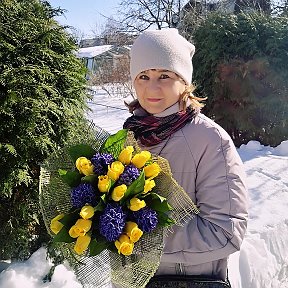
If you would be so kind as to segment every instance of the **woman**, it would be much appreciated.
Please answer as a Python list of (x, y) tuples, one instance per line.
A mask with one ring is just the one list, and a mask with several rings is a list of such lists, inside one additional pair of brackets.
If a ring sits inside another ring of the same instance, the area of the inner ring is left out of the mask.
[(161, 30), (147, 30), (136, 39), (131, 49), (130, 71), (137, 98), (129, 107), (134, 114), (124, 122), (124, 127), (132, 130), (142, 149), (148, 150), (167, 159), (170, 164), (173, 176), (189, 195), (201, 212), (183, 227), (174, 227), (174, 232), (166, 237), (162, 259), (156, 275), (198, 275), (223, 280), (227, 280), (227, 262), (229, 255), (239, 250), (246, 230), (247, 220), (247, 193), (242, 162), (230, 137), (222, 128), (207, 117), (200, 113), (200, 99), (193, 96), (191, 83), (192, 77), (192, 57), (196, 48), (177, 33), (177, 29), (165, 29)]

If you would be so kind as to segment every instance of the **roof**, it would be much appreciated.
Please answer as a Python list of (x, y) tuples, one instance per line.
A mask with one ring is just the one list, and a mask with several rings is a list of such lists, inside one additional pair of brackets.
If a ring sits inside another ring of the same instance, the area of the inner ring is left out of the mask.
[(102, 45), (100, 46), (95, 46), (91, 47), (79, 48), (78, 53), (77, 51), (77, 56), (80, 58), (92, 58), (105, 52), (110, 50), (111, 49), (113, 45)]

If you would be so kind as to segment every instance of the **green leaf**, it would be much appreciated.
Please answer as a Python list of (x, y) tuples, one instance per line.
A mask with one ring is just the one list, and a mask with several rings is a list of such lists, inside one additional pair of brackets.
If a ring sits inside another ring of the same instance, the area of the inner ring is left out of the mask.
[(112, 154), (114, 158), (118, 158), (118, 156), (123, 148), (127, 137), (128, 130), (126, 129), (121, 129), (123, 130), (119, 130), (117, 133), (110, 136), (108, 138), (99, 151)]
[(103, 203), (105, 203), (106, 205), (107, 200), (106, 202), (107, 193), (103, 193), (103, 194), (100, 198), (102, 199)]
[(93, 156), (96, 152), (92, 147), (86, 144), (78, 144), (80, 145), (71, 146), (68, 150), (68, 152), (70, 156), (74, 163), (80, 157), (85, 157), (89, 159)]
[(80, 209), (75, 209), (77, 210), (72, 211), (74, 212), (68, 213), (61, 219), (58, 221), (60, 222), (68, 229), (70, 229), (76, 222), (80, 217), (80, 215), (79, 217)]
[(115, 245), (109, 245), (107, 249), (110, 251), (112, 251), (114, 253), (118, 253), (118, 250)]
[(97, 212), (95, 211), (100, 211), (100, 212), (104, 210), (106, 205), (105, 204), (105, 200), (106, 202), (105, 197), (103, 201), (102, 197), (104, 197), (107, 195), (103, 195), (99, 198), (101, 198), (98, 204), (94, 207), (94, 211)]
[(109, 193), (111, 189), (114, 189), (114, 187), (117, 182), (117, 181), (110, 179), (109, 180), (109, 187), (108, 191)]
[(173, 209), (165, 197), (163, 197), (156, 193), (150, 193), (145, 197), (145, 201), (148, 206), (152, 209), (158, 212), (164, 212), (164, 213), (172, 210)]
[(125, 193), (124, 197), (122, 198), (120, 203), (122, 204), (126, 199), (131, 197), (135, 195), (141, 193), (139, 192), (143, 192), (145, 183), (145, 174), (143, 169), (139, 177), (130, 184), (132, 185), (129, 185), (126, 192)]
[(90, 252), (90, 256), (95, 256), (102, 252), (104, 250), (108, 248), (110, 244), (110, 243), (102, 241), (101, 242), (97, 242), (94, 238), (90, 243), (89, 246)]
[(117, 133), (110, 136), (109, 136), (104, 144), (103, 148), (107, 149), (107, 148), (115, 145), (115, 143), (120, 142), (124, 142), (126, 139), (128, 130), (126, 129), (121, 129), (123, 130), (119, 130)]
[(16, 157), (17, 156), (17, 152), (14, 146), (10, 144), (7, 144), (7, 143), (3, 145), (0, 143), (0, 149), (3, 148), (7, 149), (5, 150), (7, 151), (11, 154)]
[(75, 241), (76, 239), (71, 237), (69, 234), (68, 229), (64, 226), (59, 232), (53, 239), (53, 242), (60, 242), (71, 243)]
[(88, 176), (82, 177), (81, 182), (93, 184), (91, 185), (95, 186), (93, 185), (97, 186), (98, 182), (98, 176), (96, 175), (90, 175)]
[(72, 188), (78, 186), (81, 182), (81, 177), (82, 177), (80, 173), (76, 171), (68, 171), (61, 169), (59, 169), (58, 172), (62, 180)]
[(157, 212), (158, 220), (158, 225), (159, 225), (163, 227), (171, 226), (171, 225), (175, 224), (175, 221), (169, 217), (166, 213)]

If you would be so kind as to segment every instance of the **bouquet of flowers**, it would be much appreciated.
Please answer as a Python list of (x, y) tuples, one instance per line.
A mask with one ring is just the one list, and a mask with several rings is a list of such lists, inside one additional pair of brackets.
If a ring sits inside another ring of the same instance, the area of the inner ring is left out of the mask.
[(71, 171), (59, 169), (59, 175), (71, 188), (70, 196), (72, 208), (68, 213), (62, 213), (53, 218), (50, 223), (50, 229), (55, 234), (54, 241), (70, 243), (75, 241), (74, 250), (79, 256), (89, 248), (89, 256), (95, 256), (105, 249), (116, 250), (120, 254), (127, 256), (132, 254), (134, 246), (144, 233), (149, 233), (155, 229), (157, 225), (164, 226), (172, 224), (173, 220), (168, 217), (167, 213), (171, 208), (166, 199), (158, 194), (154, 178), (158, 176), (161, 170), (159, 164), (152, 160), (150, 151), (142, 151), (137, 153), (132, 145), (123, 148), (119, 153), (110, 149), (115, 147), (111, 143), (117, 143), (128, 131), (122, 130), (108, 140), (98, 153), (91, 146), (82, 144), (70, 147), (69, 152), (71, 158), (76, 167)]
[[(141, 151), (131, 133), (124, 129), (113, 135), (108, 137), (101, 135), (92, 145), (84, 143), (71, 146), (56, 156), (54, 155), (42, 168), (40, 180), (40, 201), (45, 222), (49, 233), (53, 235), (53, 242), (62, 244), (70, 263), (78, 259), (75, 269), (76, 274), (83, 285), (92, 283), (96, 287), (104, 287), (111, 279), (123, 287), (144, 287), (155, 272), (160, 262), (163, 246), (163, 238), (167, 227), (173, 224), (180, 224), (192, 217), (198, 211), (192, 201), (171, 176), (169, 165), (165, 159), (153, 155), (148, 151)], [(93, 271), (94, 276), (89, 278), (87, 271)], [(175, 190), (179, 190), (178, 198)]]

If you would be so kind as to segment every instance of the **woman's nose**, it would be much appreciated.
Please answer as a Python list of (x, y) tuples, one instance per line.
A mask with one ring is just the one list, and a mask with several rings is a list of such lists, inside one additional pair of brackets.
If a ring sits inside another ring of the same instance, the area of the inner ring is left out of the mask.
[(159, 81), (156, 79), (150, 79), (148, 82), (148, 86), (146, 87), (150, 90), (158, 90), (159, 88)]

